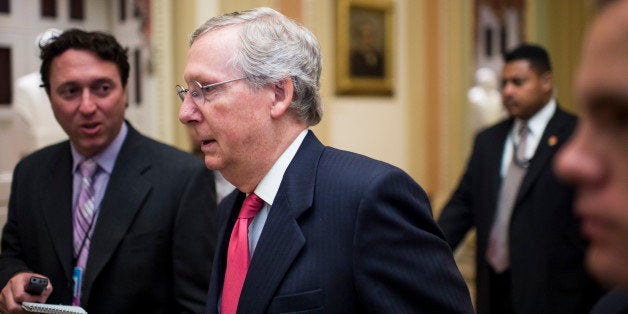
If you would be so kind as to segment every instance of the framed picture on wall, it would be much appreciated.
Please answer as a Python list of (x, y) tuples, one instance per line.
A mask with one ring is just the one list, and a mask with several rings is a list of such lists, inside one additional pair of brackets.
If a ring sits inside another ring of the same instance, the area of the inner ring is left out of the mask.
[(393, 4), (391, 0), (337, 0), (336, 19), (336, 93), (342, 95), (393, 95), (392, 78), (394, 73), (393, 64), (393, 51), (392, 47), (394, 38), (393, 23)]

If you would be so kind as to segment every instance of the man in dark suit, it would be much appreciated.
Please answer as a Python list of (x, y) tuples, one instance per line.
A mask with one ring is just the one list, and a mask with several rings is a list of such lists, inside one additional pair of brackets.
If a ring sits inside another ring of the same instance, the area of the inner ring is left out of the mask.
[[(215, 195), (212, 175), (196, 157), (143, 136), (124, 120), (129, 69), (126, 52), (113, 37), (105, 33), (68, 30), (42, 48), (41, 76), (56, 118), (71, 140), (44, 148), (23, 159), (14, 170), (7, 222), (3, 230), (0, 260), (0, 313), (21, 313), (20, 303), (26, 301), (81, 305), (90, 313), (198, 313), (204, 310), (215, 241), (214, 226)], [(49, 279), (50, 283), (41, 295), (31, 295), (23, 290), (30, 277), (36, 274)], [(90, 163), (94, 172), (88, 176), (78, 171)], [(87, 222), (79, 225), (79, 216)]]
[(582, 115), (573, 137), (561, 150), (556, 159), (555, 168), (559, 177), (575, 186), (576, 194), (573, 209), (582, 220), (581, 231), (590, 242), (586, 254), (586, 265), (596, 279), (613, 289), (596, 304), (591, 314), (607, 314), (628, 313), (628, 226), (628, 81), (626, 77), (628, 70), (628, 0), (599, 1), (601, 8), (587, 35), (575, 85)]
[(559, 108), (553, 97), (553, 80), (548, 53), (540, 46), (524, 44), (505, 54), (505, 63), (502, 73), (502, 100), (511, 117), (479, 133), (475, 140), (472, 154), (460, 183), (437, 220), (452, 248), (456, 248), (469, 230), (475, 226), (477, 233), (476, 272), (477, 294), (477, 313), (587, 313), (601, 293), (583, 268), (583, 256), (586, 243), (579, 235), (578, 223), (572, 212), (573, 190), (557, 181), (551, 167), (554, 154), (570, 136), (577, 119)]
[(212, 18), (193, 33), (184, 78), (187, 88), (176, 86), (182, 102), (179, 119), (198, 133), (206, 165), (221, 172), (237, 189), (223, 200), (217, 211), (222, 215), (209, 292), (207, 313), (336, 313), (473, 313), (469, 293), (455, 264), (451, 250), (433, 219), (427, 195), (408, 175), (396, 167), (359, 155), (323, 146), (308, 127), (319, 122), (322, 114), (319, 87), (321, 68), (321, 48), (312, 33), (272, 9), (259, 8)]

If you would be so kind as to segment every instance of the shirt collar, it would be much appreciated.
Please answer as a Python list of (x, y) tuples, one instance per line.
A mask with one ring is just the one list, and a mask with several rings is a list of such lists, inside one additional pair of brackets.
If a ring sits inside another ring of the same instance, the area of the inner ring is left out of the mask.
[[(109, 146), (105, 148), (102, 152), (91, 158), (99, 165), (99, 167), (103, 170), (110, 174), (111, 174), (117, 157), (121, 149), (127, 134), (128, 129), (125, 121), (121, 127), (120, 131), (116, 137)], [(81, 154), (77, 151), (71, 142), (71, 151), (73, 159), (73, 165), (72, 169), (74, 174), (79, 164), (87, 158)]]
[(282, 154), (257, 186), (254, 193), (264, 200), (267, 204), (272, 205), (286, 170), (294, 157), (308, 132), (305, 128), (295, 139)]
[[(554, 114), (556, 110), (557, 106), (555, 99), (551, 98), (546, 105), (529, 119), (527, 123), (529, 130), (529, 134), (538, 137), (541, 135), (549, 121)], [(524, 121), (516, 118), (513, 130), (519, 130), (521, 125)]]

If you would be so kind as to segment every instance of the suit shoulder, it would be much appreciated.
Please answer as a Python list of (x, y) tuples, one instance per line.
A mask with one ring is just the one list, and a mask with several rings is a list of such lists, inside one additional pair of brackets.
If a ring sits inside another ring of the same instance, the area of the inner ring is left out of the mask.
[(22, 158), (18, 163), (18, 165), (36, 165), (41, 166), (49, 163), (53, 159), (59, 158), (59, 156), (63, 156), (65, 154), (71, 156), (69, 141), (64, 141), (59, 143), (50, 145), (42, 148), (31, 153)]
[(575, 126), (578, 120), (578, 116), (568, 111), (566, 111), (560, 107), (558, 107), (556, 112), (556, 116), (566, 123)]
[(410, 196), (414, 198), (419, 202), (429, 204), (427, 194), (422, 186), (407, 173), (394, 165), (359, 154), (326, 147), (319, 161), (316, 176), (316, 185), (320, 187), (319, 191), (325, 195), (333, 195), (341, 191), (352, 191), (348, 193), (355, 196), (362, 195), (381, 195), (389, 193), (388, 197), (400, 197), (404, 198)]
[(182, 150), (176, 147), (151, 139), (152, 143), (152, 145), (154, 145), (155, 150), (158, 150), (163, 152), (161, 153), (167, 154), (186, 160), (192, 160), (199, 161), (200, 159), (192, 154), (188, 152)]
[(159, 159), (172, 160), (176, 160), (181, 164), (190, 164), (191, 166), (195, 166), (204, 165), (201, 159), (188, 152), (182, 150), (178, 148), (143, 135), (142, 136), (143, 138), (141, 146), (141, 150), (149, 154), (153, 154), (154, 158)]
[(360, 154), (331, 147), (325, 147), (325, 149), (323, 152), (322, 159), (326, 159), (326, 158), (334, 160), (335, 162), (348, 163), (354, 163), (359, 164), (368, 165), (374, 168), (397, 168), (397, 167), (388, 163)]
[(567, 138), (571, 136), (575, 130), (578, 121), (578, 117), (573, 114), (568, 112), (564, 110), (559, 107), (557, 107), (556, 111), (548, 124), (546, 128), (546, 133), (550, 133), (558, 135), (561, 138)]
[(501, 143), (507, 134), (511, 127), (513, 123), (513, 119), (507, 118), (495, 124), (483, 129), (477, 133), (474, 139), (474, 147), (489, 145), (491, 146), (496, 143)]
[(478, 133), (477, 138), (480, 138), (493, 136), (497, 134), (502, 134), (506, 131), (510, 129), (513, 123), (513, 119), (509, 118), (507, 118), (497, 123), (487, 127), (483, 129)]
[(342, 150), (330, 147), (326, 147), (321, 157), (319, 164), (321, 170), (338, 180), (347, 179), (353, 181), (369, 180), (375, 177), (385, 174), (391, 174), (396, 173), (409, 178), (411, 178), (406, 172), (399, 168), (383, 161), (352, 152)]
[(570, 111), (569, 111), (560, 105), (556, 107), (556, 114), (564, 115), (564, 116), (569, 118), (572, 119), (577, 119), (577, 115), (576, 115)]

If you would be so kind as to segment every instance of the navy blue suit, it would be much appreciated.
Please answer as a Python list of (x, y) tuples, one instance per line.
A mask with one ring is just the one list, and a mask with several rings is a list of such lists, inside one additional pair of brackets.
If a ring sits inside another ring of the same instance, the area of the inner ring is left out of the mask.
[[(451, 250), (433, 219), (428, 199), (425, 193), (406, 173), (390, 165), (359, 155), (323, 146), (310, 131), (285, 173), (251, 261), (238, 306), (238, 313), (376, 313), (473, 313), (468, 291), (453, 259)], [(220, 204), (219, 211), (225, 215), (221, 221), (209, 292), (208, 313), (217, 313), (225, 273), (226, 255), (230, 234), (244, 198), (243, 192), (235, 191)]]

